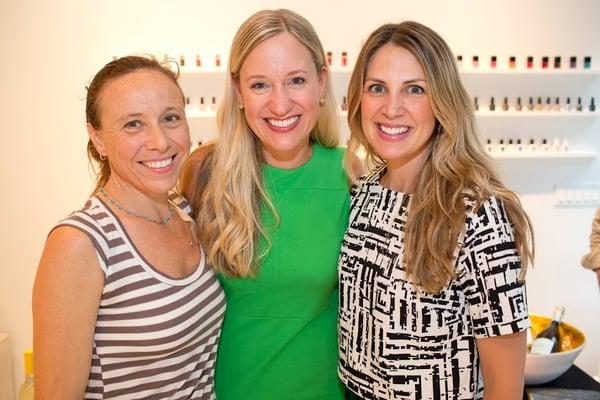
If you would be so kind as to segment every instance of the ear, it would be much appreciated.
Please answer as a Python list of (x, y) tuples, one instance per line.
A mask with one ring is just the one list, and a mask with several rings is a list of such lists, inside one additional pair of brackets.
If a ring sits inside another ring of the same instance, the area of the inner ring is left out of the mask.
[(326, 96), (327, 86), (327, 69), (324, 65), (318, 73), (319, 77), (319, 99), (323, 98)]
[(233, 78), (232, 81), (234, 87), (235, 95), (235, 99), (237, 103), (237, 105), (243, 105), (243, 99), (241, 93), (239, 79), (237, 79)]
[(89, 139), (91, 140), (94, 146), (99, 154), (102, 155), (106, 156), (106, 149), (101, 137), (99, 130), (95, 129), (90, 123), (86, 123), (86, 127), (88, 134)]

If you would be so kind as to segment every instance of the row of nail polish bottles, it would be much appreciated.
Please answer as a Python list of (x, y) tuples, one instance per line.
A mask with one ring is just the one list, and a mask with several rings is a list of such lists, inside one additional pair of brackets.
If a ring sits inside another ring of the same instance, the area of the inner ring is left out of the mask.
[(539, 153), (564, 153), (568, 152), (568, 138), (554, 138), (551, 140), (544, 138), (540, 140), (532, 139), (525, 141), (520, 138), (515, 139), (511, 138), (506, 139), (502, 138), (495, 141), (489, 138), (486, 141), (486, 150), (492, 154), (501, 154), (524, 153), (528, 154)]
[[(474, 70), (481, 68), (487, 68), (492, 70), (505, 68), (508, 69), (517, 69), (518, 67), (522, 69), (540, 69), (545, 70), (552, 69), (559, 70), (564, 68), (573, 70), (577, 69), (579, 64), (577, 56), (570, 56), (568, 64), (563, 65), (561, 56), (554, 56), (552, 59), (547, 56), (543, 56), (536, 62), (534, 56), (527, 56), (524, 63), (519, 67), (517, 56), (509, 56), (505, 64), (501, 65), (498, 61), (498, 57), (494, 55), (490, 56), (489, 63), (490, 64), (484, 65), (480, 63), (480, 57), (476, 55), (471, 56), (470, 68)], [(581, 67), (584, 69), (592, 69), (592, 60), (591, 56), (583, 56)], [(465, 66), (465, 62), (462, 55), (456, 55), (457, 65), (462, 70)]]
[[(594, 97), (590, 98), (589, 106), (584, 107), (582, 103), (582, 98), (578, 96), (576, 105), (571, 105), (571, 97), (566, 97), (564, 103), (561, 103), (561, 97), (555, 97), (553, 101), (551, 97), (546, 97), (545, 104), (542, 100), (542, 97), (537, 97), (537, 102), (534, 103), (534, 97), (529, 97), (528, 102), (526, 105), (521, 102), (521, 97), (517, 97), (514, 104), (509, 103), (508, 97), (504, 97), (501, 105), (496, 104), (494, 97), (491, 97), (488, 106), (489, 111), (494, 111), (498, 110), (507, 111), (511, 110), (518, 111), (584, 111), (595, 112), (596, 109)], [(478, 97), (474, 97), (474, 105), (475, 111), (480, 111), (480, 106)]]
[(218, 106), (216, 97), (213, 96), (209, 99), (208, 97), (200, 96), (197, 100), (193, 100), (189, 97), (185, 97), (186, 106), (186, 110), (190, 111), (194, 110), (204, 112), (216, 112)]

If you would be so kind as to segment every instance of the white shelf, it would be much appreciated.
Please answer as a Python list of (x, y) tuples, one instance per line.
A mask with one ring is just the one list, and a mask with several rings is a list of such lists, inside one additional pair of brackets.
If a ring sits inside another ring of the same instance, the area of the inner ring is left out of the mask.
[(491, 117), (519, 117), (536, 118), (540, 117), (545, 118), (560, 118), (564, 117), (573, 118), (595, 118), (600, 116), (600, 112), (596, 111), (592, 112), (588, 111), (518, 111), (512, 110), (504, 111), (500, 108), (495, 111), (481, 110), (475, 112), (476, 117), (482, 117), (486, 118)]
[(533, 76), (567, 76), (571, 77), (576, 76), (581, 76), (600, 77), (600, 70), (592, 69), (533, 69), (529, 70), (517, 69), (483, 69), (463, 69), (459, 71), (461, 75), (470, 76), (487, 75), (485, 76), (494, 75), (501, 75), (516, 76), (520, 75)]
[(212, 110), (204, 110), (202, 111), (197, 108), (190, 109), (186, 110), (186, 117), (189, 119), (212, 119), (216, 118), (216, 111)]
[(569, 151), (567, 152), (521, 152), (523, 153), (512, 152), (502, 153), (496, 152), (488, 153), (494, 158), (500, 160), (511, 160), (522, 159), (526, 160), (533, 159), (593, 159), (598, 155), (593, 151)]

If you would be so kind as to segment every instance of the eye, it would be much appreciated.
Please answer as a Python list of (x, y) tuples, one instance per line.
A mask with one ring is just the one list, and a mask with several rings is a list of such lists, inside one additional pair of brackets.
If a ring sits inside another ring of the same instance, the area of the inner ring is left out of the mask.
[(138, 120), (132, 120), (125, 123), (124, 126), (125, 129), (137, 129), (141, 127), (142, 126), (142, 122)]
[(253, 90), (259, 91), (263, 90), (267, 88), (267, 84), (259, 81), (260, 82), (255, 82), (250, 85), (250, 88)]
[(183, 118), (179, 115), (174, 113), (170, 114), (168, 114), (163, 117), (163, 121), (168, 124), (174, 124), (179, 122)]
[(301, 76), (297, 77), (293, 77), (290, 81), (291, 84), (294, 85), (301, 85), (305, 83), (306, 81), (307, 80), (303, 77), (299, 77)]
[(382, 94), (386, 92), (384, 85), (380, 84), (372, 84), (367, 87), (367, 91), (370, 93), (375, 94)]
[(418, 85), (409, 85), (406, 89), (407, 93), (410, 94), (418, 95), (423, 94), (425, 93), (425, 89), (422, 86)]

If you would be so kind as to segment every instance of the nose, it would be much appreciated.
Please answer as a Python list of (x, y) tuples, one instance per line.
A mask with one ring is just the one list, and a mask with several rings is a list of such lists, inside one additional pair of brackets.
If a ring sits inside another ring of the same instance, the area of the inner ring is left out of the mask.
[(280, 87), (275, 87), (271, 94), (269, 108), (270, 111), (277, 116), (284, 116), (288, 114), (292, 107), (292, 102), (288, 90), (284, 85)]
[(402, 94), (395, 93), (391, 93), (385, 98), (385, 103), (383, 109), (383, 113), (386, 118), (393, 119), (403, 115), (406, 111), (405, 104), (405, 100)]
[(163, 127), (158, 124), (152, 124), (148, 126), (147, 135), (145, 145), (150, 150), (155, 150), (159, 152), (164, 152), (168, 149), (169, 145), (169, 141), (166, 133)]

